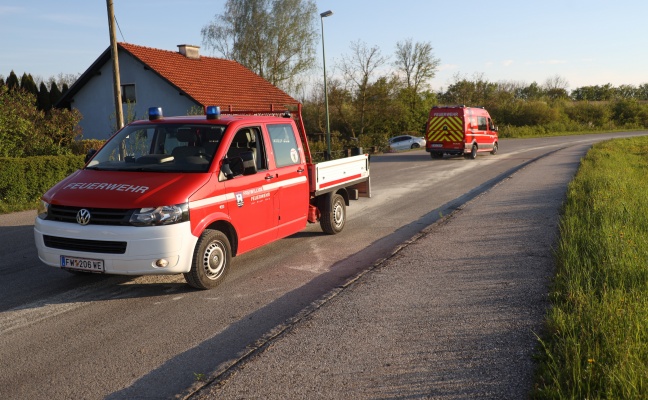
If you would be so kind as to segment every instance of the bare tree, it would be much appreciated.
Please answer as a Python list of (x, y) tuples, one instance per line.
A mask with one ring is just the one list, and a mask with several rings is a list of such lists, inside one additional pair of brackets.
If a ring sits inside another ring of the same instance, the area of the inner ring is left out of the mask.
[(359, 41), (351, 42), (351, 56), (343, 56), (340, 68), (348, 84), (353, 87), (353, 92), (359, 115), (359, 134), (364, 133), (366, 112), (368, 97), (368, 89), (377, 70), (388, 62), (388, 57), (382, 56), (378, 47), (376, 46), (369, 48), (366, 43)]
[(552, 99), (557, 99), (562, 98), (564, 99), (568, 97), (568, 90), (569, 85), (568, 81), (564, 78), (558, 75), (554, 75), (546, 80), (543, 87), (547, 96)]
[(562, 77), (559, 75), (555, 75), (548, 78), (547, 79), (542, 87), (546, 90), (553, 90), (558, 89), (567, 90), (569, 86), (569, 84), (566, 78)]
[(413, 89), (416, 94), (428, 87), (430, 79), (434, 78), (440, 60), (434, 57), (432, 45), (428, 42), (418, 42), (414, 44), (411, 38), (404, 41), (397, 42), (395, 55), (396, 59), (394, 63), (395, 67), (405, 75), (405, 81), (407, 88)]
[(318, 11), (314, 0), (227, 0), (224, 12), (216, 15), (213, 21), (202, 28), (203, 44), (224, 57), (239, 62), (273, 84), (287, 91), (294, 89), (298, 75), (311, 69), (315, 64), (315, 43), (318, 37), (314, 22)]

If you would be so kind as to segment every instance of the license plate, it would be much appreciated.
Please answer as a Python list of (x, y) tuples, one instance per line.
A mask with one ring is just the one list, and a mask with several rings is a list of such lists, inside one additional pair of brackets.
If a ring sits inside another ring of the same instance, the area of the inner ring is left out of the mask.
[(429, 146), (431, 147), (443, 147), (443, 144), (439, 143), (434, 143)]
[(85, 271), (94, 272), (104, 272), (104, 260), (80, 258), (64, 256), (60, 256), (60, 266), (63, 268)]

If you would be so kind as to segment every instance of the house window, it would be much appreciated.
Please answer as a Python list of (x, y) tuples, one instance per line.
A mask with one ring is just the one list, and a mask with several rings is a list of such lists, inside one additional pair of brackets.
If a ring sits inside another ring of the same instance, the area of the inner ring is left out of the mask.
[(124, 84), (126, 85), (121, 85), (122, 97), (122, 102), (125, 103), (136, 103), (136, 97), (135, 84)]

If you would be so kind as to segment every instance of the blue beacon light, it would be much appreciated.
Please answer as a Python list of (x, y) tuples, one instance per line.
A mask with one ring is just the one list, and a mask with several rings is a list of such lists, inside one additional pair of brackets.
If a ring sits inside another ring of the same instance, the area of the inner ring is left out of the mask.
[(216, 106), (207, 106), (205, 110), (206, 118), (209, 119), (218, 119), (220, 116), (220, 107)]
[(163, 117), (163, 112), (161, 107), (150, 107), (148, 111), (149, 119), (150, 120), (155, 120), (159, 119)]

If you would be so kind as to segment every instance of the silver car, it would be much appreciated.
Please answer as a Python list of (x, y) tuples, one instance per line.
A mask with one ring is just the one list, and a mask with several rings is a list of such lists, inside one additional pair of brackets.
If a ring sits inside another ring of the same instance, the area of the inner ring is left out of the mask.
[(425, 146), (425, 138), (408, 135), (401, 135), (389, 139), (389, 143), (390, 149), (395, 150), (415, 149)]

